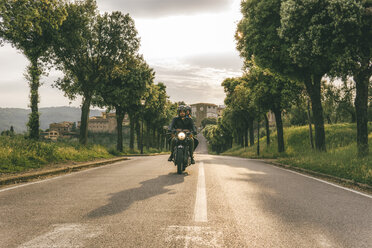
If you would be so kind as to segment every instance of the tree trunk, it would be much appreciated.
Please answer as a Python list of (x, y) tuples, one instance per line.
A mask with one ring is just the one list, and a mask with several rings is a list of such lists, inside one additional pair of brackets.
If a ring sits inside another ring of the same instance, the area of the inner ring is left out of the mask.
[(89, 115), (91, 100), (91, 96), (87, 95), (89, 96), (84, 96), (83, 99), (82, 109), (81, 116), (80, 132), (79, 143), (83, 145), (87, 145), (88, 137), (88, 127)]
[(332, 124), (332, 121), (329, 115), (326, 116), (327, 122), (328, 124)]
[(134, 150), (134, 145), (135, 129), (135, 122), (133, 114), (129, 113), (130, 125), (130, 139), (129, 146), (131, 150)]
[(244, 130), (244, 147), (248, 147), (248, 128), (247, 126)]
[(277, 109), (273, 109), (274, 114), (275, 116), (276, 124), (277, 134), (278, 148), (278, 152), (280, 153), (285, 151), (284, 141), (283, 132), (283, 126), (281, 114), (282, 112), (279, 108)]
[(158, 140), (156, 132), (156, 128), (154, 126), (153, 129), (153, 137), (152, 141), (153, 139), (152, 147), (157, 148), (158, 148)]
[(31, 59), (31, 64), (28, 68), (28, 75), (30, 82), (29, 81), (30, 89), (30, 104), (31, 112), (29, 116), (29, 120), (27, 126), (29, 127), (30, 131), (30, 138), (33, 139), (38, 140), (39, 138), (39, 129), (40, 125), (39, 120), (39, 115), (38, 109), (39, 97), (38, 90), (40, 86), (40, 79), (41, 71), (38, 66), (38, 60), (37, 58), (35, 59)]
[(269, 120), (267, 116), (267, 114), (264, 115), (265, 120), (266, 130), (266, 134), (267, 140), (266, 138), (267, 144), (268, 147), (270, 144), (270, 133)]
[(116, 108), (116, 112), (117, 128), (117, 151), (122, 152), (123, 152), (123, 138), (122, 125), (125, 113), (122, 109), (118, 108)]
[(259, 142), (260, 138), (260, 119), (258, 116), (257, 125), (257, 156), (260, 156), (260, 140)]
[(142, 132), (140, 123), (138, 119), (136, 119), (135, 127), (136, 131), (137, 145), (137, 149), (140, 150), (141, 148), (142, 142), (140, 141), (143, 141), (141, 136), (141, 132)]
[(146, 124), (146, 149), (149, 150), (150, 146), (150, 139), (152, 139), (151, 131), (150, 127), (148, 123), (144, 123)]
[(156, 145), (157, 149), (161, 149), (160, 148), (162, 149), (161, 140), (161, 133), (159, 129), (157, 132), (157, 144)]
[(356, 121), (356, 113), (353, 111), (350, 112), (351, 118), (351, 123), (355, 123)]
[(311, 116), (310, 109), (310, 104), (308, 100), (307, 107), (307, 112), (309, 127), (309, 136), (312, 149), (314, 149), (313, 135), (312, 126)]
[(358, 156), (363, 157), (367, 156), (369, 152), (368, 141), (368, 86), (370, 77), (369, 73), (363, 71), (354, 77), (356, 82), (356, 91), (355, 106), (356, 110), (357, 130), (357, 142)]
[(249, 136), (250, 146), (254, 146), (254, 123), (252, 117), (249, 121), (249, 126), (248, 124), (249, 131), (248, 129), (249, 133)]
[(159, 132), (160, 138), (160, 147), (161, 151), (163, 151), (165, 146), (165, 142), (164, 144), (165, 139), (165, 135), (161, 132)]
[(306, 79), (305, 82), (306, 89), (310, 97), (312, 104), (312, 109), (314, 121), (315, 131), (315, 146), (318, 151), (326, 151), (325, 134), (324, 125), (323, 110), (321, 100), (321, 76), (317, 76), (313, 75), (312, 76)]

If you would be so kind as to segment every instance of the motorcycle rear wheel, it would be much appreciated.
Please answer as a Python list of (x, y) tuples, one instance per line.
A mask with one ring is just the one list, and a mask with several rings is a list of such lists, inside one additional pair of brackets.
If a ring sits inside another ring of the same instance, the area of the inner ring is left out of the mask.
[(184, 155), (182, 150), (181, 149), (177, 149), (176, 160), (177, 170), (177, 174), (182, 174), (183, 168), (183, 162), (184, 158), (183, 157)]

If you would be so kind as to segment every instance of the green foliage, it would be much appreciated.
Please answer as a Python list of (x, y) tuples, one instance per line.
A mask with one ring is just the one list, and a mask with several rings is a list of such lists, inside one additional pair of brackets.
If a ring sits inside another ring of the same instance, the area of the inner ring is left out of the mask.
[(273, 71), (284, 76), (288, 76), (294, 79), (299, 79), (306, 70), (303, 69), (294, 64), (289, 56), (288, 50), (289, 46), (279, 35), (277, 31), (281, 24), (280, 9), (282, 0), (268, 0), (264, 1), (258, 0), (250, 0), (241, 2), (241, 12), (243, 16), (242, 20), (238, 23), (237, 29), (235, 37), (237, 41), (237, 48), (241, 55), (245, 60), (246, 65), (249, 67), (252, 58), (258, 66), (262, 68), (268, 68)]
[[(322, 116), (317, 114), (322, 112), (317, 90), (320, 86), (317, 83), (325, 73), (334, 76), (341, 76), (345, 78), (352, 75), (356, 83), (356, 97), (355, 101), (357, 126), (358, 133), (357, 138), (359, 156), (364, 156), (368, 154), (368, 130), (367, 123), (368, 87), (372, 71), (371, 65), (372, 51), (372, 33), (371, 29), (372, 21), (372, 16), (370, 12), (371, 2), (355, 0), (350, 1), (328, 0), (321, 1), (293, 0), (285, 0), (281, 6), (281, 26), (279, 30), (280, 36), (288, 43), (290, 56), (299, 67), (306, 68), (311, 76), (311, 80), (305, 78), (305, 84), (312, 101), (316, 132), (316, 138), (321, 130)], [(316, 139), (317, 148), (321, 145)]]
[[(115, 108), (122, 117), (129, 106), (122, 103), (122, 99), (126, 99), (124, 82), (131, 87), (134, 80), (137, 84), (142, 81), (144, 77), (140, 77), (143, 69), (144, 61), (138, 54), (139, 46), (139, 37), (132, 18), (127, 14), (125, 15), (120, 12), (105, 13), (101, 16), (98, 12), (96, 2), (88, 0), (72, 3), (68, 3), (66, 6), (68, 17), (61, 27), (54, 40), (55, 63), (65, 74), (64, 78), (56, 82), (56, 86), (63, 91), (70, 99), (74, 99), (78, 95), (83, 96), (80, 136), (80, 141), (83, 145), (87, 143), (87, 126), (89, 110), (91, 103)], [(137, 70), (136, 73), (127, 73), (132, 70)], [(139, 101), (140, 97), (135, 100)]]
[(232, 142), (232, 133), (229, 128), (227, 123), (226, 123), (222, 117), (220, 117), (216, 125), (212, 124), (206, 125), (204, 129), (203, 130), (203, 134), (207, 141), (210, 148), (212, 152), (216, 152), (218, 154), (230, 148), (231, 148)]
[(30, 88), (30, 105), (32, 112), (29, 118), (28, 126), (30, 130), (30, 138), (39, 139), (39, 116), (38, 107), (39, 99), (38, 90), (40, 86), (40, 75), (42, 74), (44, 65), (42, 63), (50, 60), (50, 49), (52, 42), (51, 38), (62, 23), (66, 17), (66, 12), (63, 6), (63, 1), (59, 0), (42, 0), (38, 1), (28, 0), (20, 0), (16, 1), (8, 0), (3, 0), (0, 6), (0, 40), (8, 42), (22, 52), (30, 62), (30, 66), (28, 68), (26, 77), (29, 82)]
[(59, 0), (41, 0), (37, 1), (29, 0), (19, 0), (15, 1), (11, 0), (4, 0), (0, 7), (0, 14), (1, 18), (0, 27), (0, 38), (10, 43), (15, 47), (23, 52), (28, 59), (35, 59), (45, 55), (51, 44), (51, 37), (66, 18), (66, 12), (63, 6), (63, 1)]
[(323, 85), (323, 91), (322, 93), (324, 105), (324, 112), (325, 118), (329, 124), (341, 122), (356, 122), (356, 114), (355, 107), (353, 102), (354, 100), (354, 96), (355, 88), (350, 81), (345, 81), (342, 86), (336, 86), (332, 84), (324, 82)]
[(269, 110), (275, 111), (276, 109), (281, 111), (286, 109), (293, 104), (298, 95), (300, 94), (303, 88), (298, 82), (289, 80), (271, 72), (270, 70), (266, 69), (262, 69), (254, 65), (250, 67), (249, 72), (245, 74), (245, 81), (248, 82), (244, 85), (252, 90), (252, 97), (255, 105), (259, 107), (263, 113)]
[[(319, 172), (344, 178), (367, 184), (372, 185), (372, 155), (362, 158), (357, 158), (357, 148), (355, 139), (356, 135), (356, 124), (343, 124), (325, 125), (327, 141), (327, 153), (320, 153), (311, 149), (308, 133), (308, 126), (298, 127), (291, 127), (285, 129), (286, 152), (281, 154), (277, 153), (275, 142), (271, 145), (267, 147), (264, 141), (266, 137), (261, 138), (262, 149), (261, 156), (257, 157), (255, 147), (250, 147), (244, 148), (237, 146), (223, 153), (223, 155), (231, 155), (251, 158), (277, 158), (279, 162)], [(276, 133), (272, 133), (271, 140), (276, 140)], [(369, 140), (372, 141), (372, 133), (369, 133)], [(372, 123), (369, 123), (369, 129), (372, 129)]]
[(203, 128), (204, 128), (208, 125), (216, 125), (217, 123), (217, 119), (212, 117), (207, 118), (203, 119), (201, 123), (202, 127)]
[(80, 145), (74, 142), (65, 141), (61, 142), (35, 141), (30, 139), (27, 139), (22, 136), (9, 137), (5, 136), (0, 136), (0, 173), (10, 173), (19, 172), (35, 168), (40, 168), (48, 164), (72, 161), (84, 161), (93, 160), (99, 158), (108, 158), (112, 157), (103, 146), (96, 145), (90, 145), (86, 147)]

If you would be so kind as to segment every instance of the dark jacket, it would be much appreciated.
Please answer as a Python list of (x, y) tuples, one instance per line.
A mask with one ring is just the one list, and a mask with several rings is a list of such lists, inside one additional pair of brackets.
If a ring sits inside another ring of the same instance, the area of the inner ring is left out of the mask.
[(196, 129), (192, 119), (188, 117), (184, 117), (184, 119), (178, 116), (178, 117), (173, 118), (171, 125), (168, 128), (168, 130), (172, 132), (176, 130), (177, 129), (187, 129), (191, 131), (192, 133), (196, 134)]

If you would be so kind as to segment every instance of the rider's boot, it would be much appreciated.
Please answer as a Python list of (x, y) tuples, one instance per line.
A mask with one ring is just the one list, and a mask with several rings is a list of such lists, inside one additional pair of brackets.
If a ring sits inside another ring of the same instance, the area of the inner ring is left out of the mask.
[(192, 139), (191, 138), (189, 146), (189, 150), (191, 161), (190, 160), (191, 164), (195, 164), (194, 155), (193, 156), (194, 152), (194, 140)]
[(173, 151), (168, 159), (168, 160), (170, 163), (173, 159)]
[(191, 156), (191, 164), (195, 164), (195, 161), (193, 156)]

